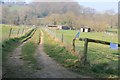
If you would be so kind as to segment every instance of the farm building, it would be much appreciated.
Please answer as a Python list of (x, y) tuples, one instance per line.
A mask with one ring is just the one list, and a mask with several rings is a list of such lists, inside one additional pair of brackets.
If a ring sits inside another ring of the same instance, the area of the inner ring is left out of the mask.
[(51, 29), (60, 30), (69, 30), (71, 29), (67, 26), (61, 25), (48, 25), (47, 27)]
[(55, 30), (59, 29), (57, 25), (48, 25), (47, 27), (50, 29), (55, 29)]
[(81, 32), (90, 32), (91, 30), (91, 28), (83, 27), (81, 28)]

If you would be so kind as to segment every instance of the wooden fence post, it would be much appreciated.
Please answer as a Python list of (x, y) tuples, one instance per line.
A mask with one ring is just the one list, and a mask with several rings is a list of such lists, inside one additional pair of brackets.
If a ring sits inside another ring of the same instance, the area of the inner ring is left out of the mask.
[(63, 44), (63, 32), (62, 34), (62, 37), (61, 40)]
[(87, 62), (87, 55), (88, 43), (88, 38), (85, 38), (84, 42), (85, 40), (84, 47), (83, 59), (84, 57), (83, 61), (83, 64), (86, 64)]
[(23, 35), (24, 29), (23, 27), (22, 33)]
[(18, 29), (17, 36), (17, 38), (20, 30), (20, 29)]
[(24, 29), (24, 33), (26, 33), (26, 26)]
[(10, 28), (9, 35), (9, 40), (11, 35), (12, 29), (12, 28)]
[(38, 46), (40, 44), (41, 40), (41, 33), (39, 29), (39, 39)]
[(77, 39), (73, 39), (73, 50), (75, 53), (75, 40)]
[[(90, 39), (86, 38), (81, 38), (78, 40), (83, 41), (84, 41), (84, 51), (83, 55), (80, 60), (81, 60), (81, 63), (85, 65), (86, 63), (90, 64), (89, 63), (87, 59), (87, 52), (88, 46), (88, 42), (98, 43), (106, 45), (110, 45), (110, 42), (103, 41), (99, 40)], [(120, 47), (120, 44), (116, 43), (114, 44), (118, 44), (118, 47)]]

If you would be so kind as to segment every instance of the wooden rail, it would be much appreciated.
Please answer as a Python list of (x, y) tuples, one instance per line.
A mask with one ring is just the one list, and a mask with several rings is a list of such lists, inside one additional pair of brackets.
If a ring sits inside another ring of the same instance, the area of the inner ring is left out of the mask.
[[(87, 58), (87, 52), (88, 46), (88, 42), (98, 43), (106, 45), (110, 45), (110, 42), (105, 41), (97, 40), (86, 38), (81, 38), (78, 40), (83, 41), (84, 41), (84, 52), (82, 58), (81, 56), (81, 61), (83, 62), (80, 62), (84, 64), (88, 63)], [(75, 51), (75, 40), (77, 39), (73, 39), (73, 51)], [(118, 44), (118, 47), (120, 47), (120, 44)], [(116, 42), (116, 44), (117, 44), (117, 43)]]
[[(78, 39), (81, 41), (85, 41), (85, 39), (87, 39), (89, 43), (90, 42), (98, 43), (106, 45), (110, 45), (110, 42), (98, 40), (86, 38), (82, 38)], [(117, 45), (120, 47), (120, 44)], [(117, 44), (116, 42), (115, 44)]]

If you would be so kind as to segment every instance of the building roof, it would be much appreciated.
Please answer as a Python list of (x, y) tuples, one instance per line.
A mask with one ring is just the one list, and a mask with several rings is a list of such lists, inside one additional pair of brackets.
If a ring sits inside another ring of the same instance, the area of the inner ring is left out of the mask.
[(80, 28), (87, 28), (87, 29), (91, 27), (85, 26)]

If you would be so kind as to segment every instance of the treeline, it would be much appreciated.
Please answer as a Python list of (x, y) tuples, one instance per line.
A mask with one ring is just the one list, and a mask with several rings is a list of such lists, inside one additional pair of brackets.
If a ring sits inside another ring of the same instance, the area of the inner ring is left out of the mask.
[(27, 5), (3, 5), (2, 8), (2, 23), (5, 24), (25, 25), (59, 25), (66, 25), (72, 28), (73, 29), (80, 29), (80, 27), (88, 26), (89, 27), (97, 31), (103, 31), (110, 27), (113, 28), (118, 28), (115, 26), (118, 26), (117, 13), (115, 15), (114, 11), (110, 10), (105, 11), (107, 12), (101, 13), (97, 12), (96, 10), (88, 7), (84, 7), (80, 5), (76, 2), (34, 2)]

